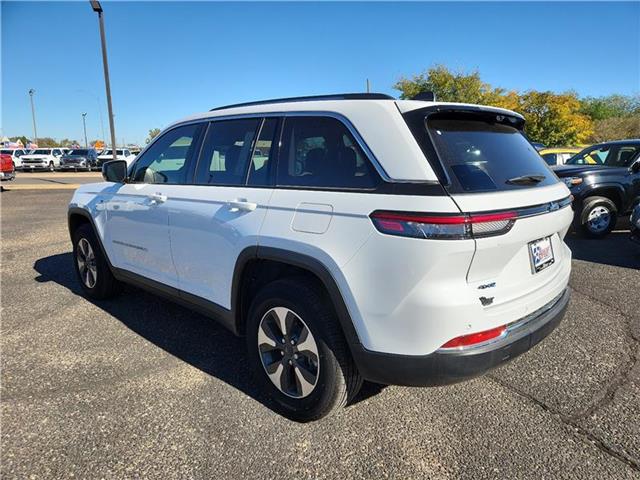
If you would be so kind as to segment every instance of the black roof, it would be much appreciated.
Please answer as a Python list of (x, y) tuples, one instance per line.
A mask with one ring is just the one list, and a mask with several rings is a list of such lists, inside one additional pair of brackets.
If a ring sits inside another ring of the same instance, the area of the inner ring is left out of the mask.
[(308, 96), (284, 98), (256, 101), (227, 105), (214, 108), (209, 111), (212, 111), (240, 107), (268, 104), (286, 103), (293, 102), (319, 101), (338, 100), (396, 100), (392, 96), (380, 93), (344, 93), (342, 94), (321, 95), (315, 96)]

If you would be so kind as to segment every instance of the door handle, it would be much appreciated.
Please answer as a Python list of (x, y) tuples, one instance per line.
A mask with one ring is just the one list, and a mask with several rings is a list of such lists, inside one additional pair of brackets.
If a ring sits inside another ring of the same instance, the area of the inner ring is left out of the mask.
[(155, 194), (151, 194), (147, 197), (151, 200), (152, 204), (158, 204), (166, 202), (168, 198), (167, 196), (162, 194), (157, 193)]
[(227, 203), (228, 208), (233, 212), (244, 211), (254, 211), (257, 207), (256, 203), (249, 202), (242, 200), (234, 200), (236, 201), (231, 201)]

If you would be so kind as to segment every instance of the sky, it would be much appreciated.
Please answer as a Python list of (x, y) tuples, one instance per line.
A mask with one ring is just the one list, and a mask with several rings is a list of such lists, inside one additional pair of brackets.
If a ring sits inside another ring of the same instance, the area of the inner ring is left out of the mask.
[[(369, 78), (372, 91), (399, 95), (392, 85), (402, 76), (417, 74), (438, 63), (459, 70), (479, 70), (484, 81), (507, 89), (530, 90), (575, 91), (582, 96), (640, 93), (640, 2), (614, 3), (526, 3), (522, 2), (462, 3), (315, 3), (125, 2), (103, 1), (117, 143), (143, 143), (149, 129), (163, 127), (185, 116), (225, 104), (278, 97), (364, 91)], [(109, 135), (98, 21), (88, 2), (0, 2), (1, 28), (2, 136), (33, 135), (28, 90), (33, 87), (38, 135), (83, 140), (81, 113), (85, 111), (89, 141)]]

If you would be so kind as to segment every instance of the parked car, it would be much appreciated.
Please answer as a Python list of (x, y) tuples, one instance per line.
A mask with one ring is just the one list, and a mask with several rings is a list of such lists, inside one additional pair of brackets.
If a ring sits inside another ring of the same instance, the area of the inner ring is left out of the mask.
[(636, 242), (640, 244), (640, 203), (638, 203), (633, 210), (630, 218), (631, 240)]
[(540, 151), (546, 148), (547, 147), (543, 144), (538, 142), (533, 142), (531, 143), (537, 151)]
[(11, 155), (13, 164), (14, 166), (14, 170), (20, 170), (22, 167), (22, 161), (21, 157), (27, 153), (27, 150), (23, 149), (0, 149), (0, 153), (5, 154)]
[(0, 181), (13, 180), (15, 177), (15, 168), (11, 154), (5, 153), (0, 153)]
[(54, 171), (59, 165), (63, 152), (62, 148), (38, 148), (27, 154), (22, 156), (22, 167), (23, 171), (44, 170)]
[(128, 169), (125, 161), (110, 161), (103, 166), (104, 183), (83, 185), (75, 192), (68, 208), (68, 223), (73, 246), (73, 265), (85, 295), (98, 300), (116, 294), (122, 281), (165, 295), (217, 319), (234, 333), (246, 336), (248, 359), (259, 386), (271, 395), (282, 414), (303, 421), (321, 418), (354, 397), (364, 379), (379, 383), (421, 386), (448, 384), (478, 375), (525, 352), (546, 337), (559, 324), (568, 303), (571, 252), (563, 241), (573, 217), (569, 192), (523, 135), (524, 118), (515, 112), (491, 107), (394, 99), (383, 94), (350, 94), (257, 102), (218, 108), (172, 125), (155, 138)]
[(625, 140), (598, 144), (587, 148), (568, 160), (564, 166), (555, 167), (554, 171), (570, 189), (574, 197), (575, 227), (588, 237), (603, 238), (614, 229), (619, 215), (628, 215), (632, 207), (640, 197), (640, 140)]
[(94, 149), (91, 148), (87, 149), (73, 149), (61, 157), (60, 161), (59, 170), (74, 170), (72, 171), (85, 170), (90, 171), (95, 168), (97, 168), (98, 158), (97, 152)]
[(566, 147), (564, 148), (545, 148), (539, 151), (540, 154), (547, 164), (551, 166), (560, 165), (564, 164), (573, 156), (582, 150), (579, 148)]
[[(123, 160), (127, 162), (127, 165), (130, 165), (136, 157), (132, 154), (129, 149), (116, 149), (116, 154), (117, 160)], [(101, 167), (104, 162), (113, 160), (113, 149), (106, 149), (99, 154), (97, 158), (98, 162), (98, 166)]]

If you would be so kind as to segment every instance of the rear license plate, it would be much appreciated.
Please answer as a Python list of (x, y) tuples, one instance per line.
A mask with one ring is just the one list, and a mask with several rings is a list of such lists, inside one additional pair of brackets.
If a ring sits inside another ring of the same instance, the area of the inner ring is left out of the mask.
[(539, 272), (553, 264), (555, 260), (551, 241), (551, 237), (544, 237), (546, 238), (539, 239), (529, 243), (529, 253), (531, 262), (532, 272), (534, 274)]

